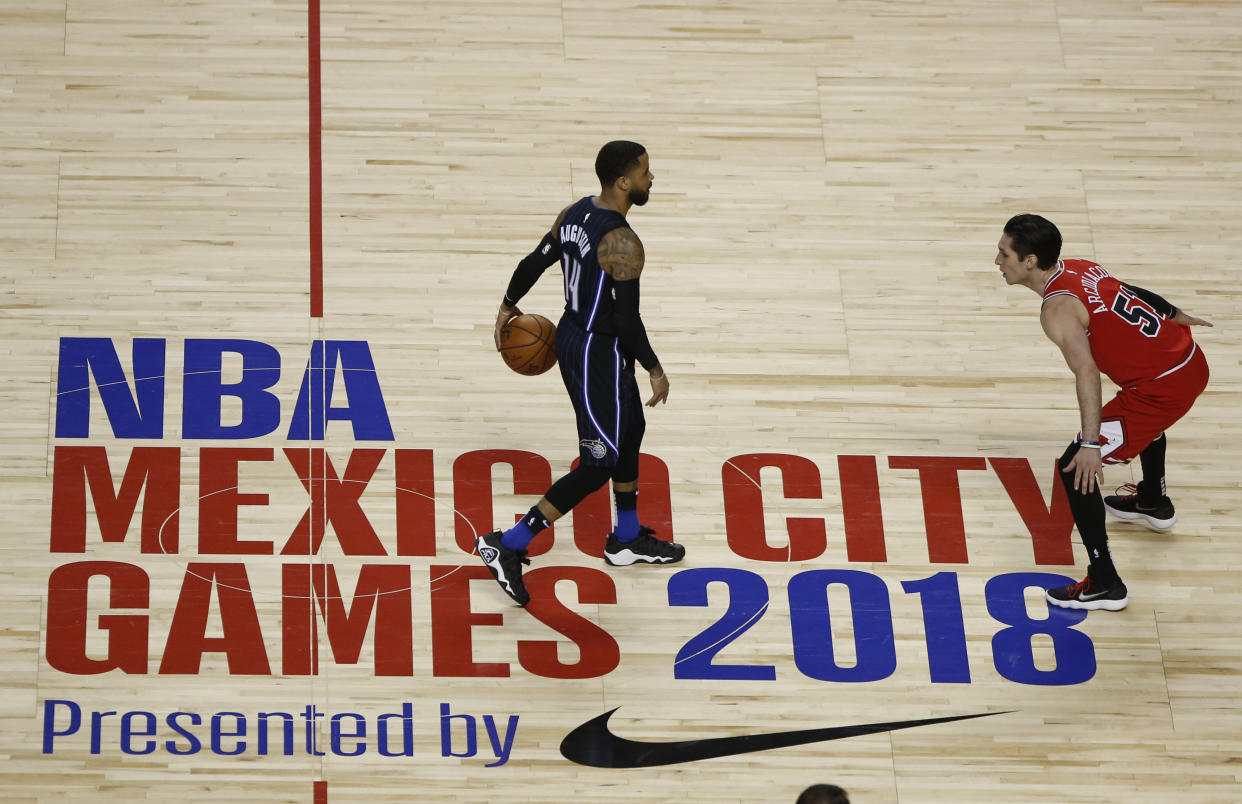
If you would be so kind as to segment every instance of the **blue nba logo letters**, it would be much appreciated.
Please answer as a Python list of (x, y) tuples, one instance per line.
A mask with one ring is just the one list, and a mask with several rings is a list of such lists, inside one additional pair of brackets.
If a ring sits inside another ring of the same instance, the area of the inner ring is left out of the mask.
[[(132, 379), (127, 375), (111, 338), (61, 338), (54, 434), (59, 438), (90, 438), (90, 412), (93, 396), (97, 396), (116, 439), (160, 439), (164, 437), (166, 343), (165, 339), (134, 339), (131, 348)], [(274, 433), (281, 425), (281, 399), (271, 390), (280, 379), (282, 357), (275, 347), (258, 341), (231, 339), (187, 339), (184, 343), (182, 437), (196, 439), (250, 439)], [(366, 341), (328, 341), (313, 341), (293, 408), (287, 437), (291, 440), (323, 439), (328, 421), (349, 421), (355, 440), (392, 441), (394, 437), (370, 348)], [(241, 357), (241, 379), (225, 383), (222, 369), (226, 354)], [(224, 424), (223, 403), (227, 396), (240, 402), (240, 422)], [(349, 403), (343, 406), (332, 405), (338, 371)]]

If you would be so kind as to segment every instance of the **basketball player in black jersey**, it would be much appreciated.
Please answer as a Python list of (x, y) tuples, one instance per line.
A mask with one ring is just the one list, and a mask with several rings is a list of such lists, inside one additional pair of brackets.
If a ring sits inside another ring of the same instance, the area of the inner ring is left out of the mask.
[(501, 328), (521, 311), (516, 306), (550, 264), (562, 263), (566, 306), (557, 328), (555, 345), (562, 378), (576, 413), (580, 454), (579, 466), (555, 482), (520, 522), (506, 532), (496, 531), (477, 538), (475, 548), (504, 591), (523, 607), (531, 599), (522, 579), (522, 564), (529, 564), (526, 549), (535, 536), (611, 479), (617, 516), (615, 530), (609, 534), (603, 557), (609, 564), (672, 563), (684, 558), (683, 546), (653, 537), (655, 531), (639, 524), (636, 507), (639, 451), (646, 424), (634, 370), (636, 361), (648, 372), (652, 393), (646, 404), (652, 407), (667, 400), (670, 382), (650, 344), (639, 311), (639, 278), (645, 263), (644, 245), (625, 220), (630, 207), (646, 204), (653, 179), (646, 150), (637, 143), (616, 140), (601, 147), (594, 166), (602, 187), (598, 196), (584, 198), (563, 210), (539, 245), (519, 263), (512, 276), (495, 323), (495, 342), (499, 350)]

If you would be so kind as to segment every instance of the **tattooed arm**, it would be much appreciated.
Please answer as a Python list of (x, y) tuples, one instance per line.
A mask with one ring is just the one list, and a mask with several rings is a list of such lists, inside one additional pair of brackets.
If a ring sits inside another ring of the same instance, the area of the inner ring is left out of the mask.
[(601, 266), (614, 280), (616, 302), (613, 315), (613, 324), (623, 347), (648, 371), (653, 394), (646, 404), (650, 407), (667, 400), (670, 382), (650, 344), (639, 310), (640, 299), (639, 280), (645, 261), (645, 254), (641, 240), (629, 227), (620, 227), (607, 233), (600, 243), (598, 257)]

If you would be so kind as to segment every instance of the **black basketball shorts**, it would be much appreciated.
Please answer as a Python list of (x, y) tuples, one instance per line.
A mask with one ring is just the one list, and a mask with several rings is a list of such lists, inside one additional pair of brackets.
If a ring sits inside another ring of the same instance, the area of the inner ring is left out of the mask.
[(586, 332), (569, 316), (564, 316), (558, 324), (555, 345), (562, 378), (576, 413), (581, 463), (585, 465), (612, 467), (616, 465), (628, 434), (641, 431), (645, 424), (643, 409), (634, 371), (634, 361), (623, 353), (616, 337)]

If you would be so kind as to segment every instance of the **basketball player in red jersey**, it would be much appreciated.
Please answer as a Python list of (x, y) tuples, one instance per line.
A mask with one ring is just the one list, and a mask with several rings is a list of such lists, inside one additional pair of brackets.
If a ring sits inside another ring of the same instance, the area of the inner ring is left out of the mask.
[[(1164, 468), (1166, 445), (1165, 430), (1182, 417), (1207, 385), (1209, 372), (1205, 357), (1192, 338), (1190, 325), (1213, 326), (1180, 310), (1155, 293), (1120, 281), (1089, 260), (1059, 260), (1062, 238), (1054, 224), (1037, 215), (1025, 214), (1013, 217), (1006, 223), (995, 262), (1009, 285), (1024, 285), (1042, 296), (1041, 323), (1046, 334), (1060, 348), (1075, 378), (1082, 431), (1058, 461), (1073, 516), (1089, 558), (1089, 571), (1084, 581), (1045, 592), (1049, 602), (1063, 608), (1121, 610), (1128, 604), (1128, 592), (1112, 562), (1105, 525), (1105, 510), (1124, 520), (1138, 520), (1155, 530), (1168, 530), (1176, 520), (1175, 509), (1165, 493)], [(1144, 477), (1132, 494), (1103, 498), (1097, 484), (1102, 464), (1126, 463), (1138, 455)], [(1114, 398), (1102, 407), (1101, 372), (1121, 388)]]

